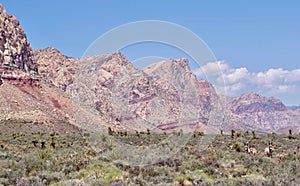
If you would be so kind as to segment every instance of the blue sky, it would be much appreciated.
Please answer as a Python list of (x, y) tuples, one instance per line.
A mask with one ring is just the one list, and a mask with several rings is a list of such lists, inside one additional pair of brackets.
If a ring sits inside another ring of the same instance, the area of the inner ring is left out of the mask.
[[(20, 21), (33, 48), (44, 48), (48, 46), (52, 46), (58, 49), (68, 56), (81, 57), (86, 49), (93, 41), (106, 32), (120, 25), (134, 21), (149, 20), (158, 20), (169, 21), (183, 26), (192, 31), (204, 40), (215, 54), (218, 60), (217, 64), (224, 70), (224, 78), (228, 83), (230, 95), (235, 96), (250, 90), (256, 91), (266, 96), (274, 96), (280, 98), (286, 105), (300, 105), (300, 82), (299, 78), (300, 60), (300, 1), (236, 1), (227, 0), (223, 1), (172, 1), (168, 0), (162, 1), (120, 1), (73, 1), (69, 0), (61, 1), (56, 0), (48, 1), (29, 0), (25, 1), (8, 0), (1, 2), (10, 14), (15, 15)], [(160, 45), (140, 45), (123, 51), (129, 60), (151, 55), (169, 57), (184, 57), (182, 53)], [(212, 64), (204, 67), (207, 72), (211, 71)]]

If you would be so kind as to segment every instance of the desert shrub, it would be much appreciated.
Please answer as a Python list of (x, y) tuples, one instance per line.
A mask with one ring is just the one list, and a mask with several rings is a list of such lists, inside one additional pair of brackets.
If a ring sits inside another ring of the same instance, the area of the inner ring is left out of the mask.
[(187, 175), (183, 174), (181, 174), (177, 176), (174, 178), (174, 181), (176, 181), (183, 185), (183, 184), (185, 180), (189, 180), (190, 179)]
[(234, 148), (237, 152), (241, 152), (242, 151), (242, 147), (240, 143), (239, 142), (235, 142), (233, 146), (233, 150)]
[(198, 160), (189, 160), (191, 161), (184, 162), (180, 168), (181, 172), (184, 173), (187, 171), (185, 170), (194, 171), (200, 169), (202, 169), (204, 167), (203, 163)]
[(38, 153), (39, 158), (42, 159), (47, 159), (49, 156), (49, 154), (47, 150), (40, 150)]
[(151, 177), (155, 177), (160, 175), (160, 174), (157, 170), (156, 171), (154, 167), (150, 166), (145, 166), (147, 167), (143, 167), (139, 170), (141, 171), (141, 176), (145, 179), (149, 179)]
[(204, 173), (210, 177), (214, 177), (215, 171), (216, 170), (212, 167), (207, 167), (203, 169)]
[(294, 135), (290, 134), (288, 135), (288, 139), (296, 139), (296, 137)]
[(295, 154), (289, 152), (286, 156), (285, 159), (287, 161), (296, 161), (297, 158)]
[(128, 171), (129, 173), (130, 174), (136, 176), (138, 176), (140, 173), (140, 168), (137, 166), (132, 166), (134, 167), (130, 167)]
[(23, 186), (27, 185), (42, 186), (46, 184), (42, 182), (44, 181), (42, 180), (38, 177), (34, 176), (36, 177), (22, 177), (17, 180), (16, 183), (17, 186)]
[(55, 149), (56, 143), (53, 137), (51, 139), (50, 146)]
[(41, 155), (37, 154), (39, 155), (33, 154), (31, 154), (27, 156), (20, 162), (20, 164), (27, 174), (28, 175), (30, 175), (32, 173), (41, 172), (47, 169), (47, 164), (45, 160), (38, 157), (36, 157)]
[(41, 149), (45, 149), (46, 147), (46, 142), (44, 141), (39, 142), (41, 143)]
[(33, 139), (32, 142), (32, 144), (35, 146), (33, 147), (37, 147), (38, 141), (37, 139)]
[(112, 127), (108, 127), (108, 133), (109, 135), (113, 135), (114, 133), (114, 131), (110, 128)]
[(241, 137), (242, 135), (242, 133), (241, 132), (237, 132), (236, 135), (237, 137)]
[(47, 185), (48, 185), (59, 182), (63, 177), (63, 175), (61, 173), (57, 172), (52, 173), (46, 172), (48, 173), (43, 173), (40, 175), (39, 176), (40, 179), (44, 181), (42, 182)]
[(160, 183), (160, 185), (169, 184), (173, 183), (173, 178), (170, 176), (162, 175), (158, 175), (160, 176), (152, 177), (149, 179), (149, 182), (151, 182), (155, 185), (159, 185)]
[(110, 186), (123, 186), (124, 184), (124, 182), (122, 180), (116, 179), (117, 180), (113, 180), (110, 184)]
[(208, 173), (207, 175), (203, 169), (201, 170), (196, 170), (192, 172), (189, 174), (188, 175), (190, 180), (195, 184), (195, 183), (199, 185), (202, 185), (204, 181), (205, 182), (208, 183), (212, 183), (213, 180), (209, 175)]
[(232, 129), (231, 132), (231, 138), (233, 139), (235, 134), (235, 130)]
[(132, 179), (131, 182), (130, 182), (124, 185), (147, 185), (147, 182), (140, 177), (136, 177)]
[(220, 167), (219, 166), (217, 159), (214, 157), (207, 157), (209, 158), (205, 158), (203, 162), (204, 167), (211, 167), (209, 166), (216, 168)]
[(103, 134), (100, 134), (99, 138), (101, 142), (106, 142), (107, 138), (106, 134), (102, 133)]

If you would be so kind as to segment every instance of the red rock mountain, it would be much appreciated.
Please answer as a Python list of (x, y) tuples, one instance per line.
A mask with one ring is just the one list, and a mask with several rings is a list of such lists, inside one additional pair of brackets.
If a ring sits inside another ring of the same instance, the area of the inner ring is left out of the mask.
[(6, 13), (5, 9), (0, 4), (0, 96), (0, 131), (16, 132), (17, 131), (27, 132), (42, 131), (59, 131), (63, 132), (70, 131), (78, 131), (78, 128), (72, 125), (73, 105), (71, 100), (57, 88), (54, 88), (47, 84), (45, 79), (40, 77), (38, 74), (38, 64), (33, 59), (33, 51), (18, 20), (13, 16)]
[(244, 94), (239, 97), (232, 99), (229, 104), (230, 104), (230, 110), (234, 113), (239, 114), (246, 113), (265, 112), (286, 111), (289, 109), (279, 100), (275, 98), (267, 98), (253, 92), (249, 92)]
[(288, 128), (292, 128), (295, 132), (299, 132), (300, 121), (300, 117), (299, 112), (292, 110), (287, 107), (279, 100), (272, 97), (270, 98), (265, 97), (253, 92), (249, 92), (244, 94), (239, 97), (228, 99), (227, 108), (227, 119), (225, 120), (224, 127), (228, 129), (232, 128), (236, 128), (240, 130), (254, 130), (262, 133), (267, 132), (280, 132), (284, 129), (286, 132)]
[(32, 50), (24, 32), (17, 19), (13, 15), (7, 14), (3, 6), (0, 3), (0, 65), (11, 66), (27, 72), (31, 72), (33, 73), (37, 71), (37, 65), (33, 62), (32, 58)]
[(199, 130), (207, 133), (214, 132), (218, 133), (220, 129), (227, 131), (232, 129), (243, 130), (254, 130), (260, 132), (286, 132), (290, 128), (296, 131), (300, 129), (300, 110), (287, 108), (279, 99), (264, 97), (255, 93), (247, 93), (235, 98), (227, 98), (225, 103), (225, 96), (217, 94), (213, 86), (209, 82), (197, 78), (192, 72), (186, 59), (170, 59), (151, 65), (140, 70), (135, 68), (120, 52), (89, 57), (81, 59), (67, 57), (56, 49), (49, 47), (45, 49), (33, 50), (30, 45), (23, 30), (15, 17), (6, 13), (5, 9), (0, 4), (0, 117), (0, 131), (23, 131), (27, 132), (42, 131), (52, 131), (67, 132), (85, 129), (95, 131), (106, 130), (105, 127), (111, 127), (117, 130), (143, 130), (150, 129), (156, 132), (177, 130), (181, 129), (186, 131)]

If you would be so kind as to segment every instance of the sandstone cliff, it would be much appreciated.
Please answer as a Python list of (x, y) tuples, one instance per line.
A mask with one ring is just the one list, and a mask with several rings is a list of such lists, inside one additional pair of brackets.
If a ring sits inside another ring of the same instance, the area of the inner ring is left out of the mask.
[(17, 19), (13, 15), (7, 14), (3, 6), (0, 3), (0, 66), (8, 66), (23, 70), (29, 72), (33, 73), (37, 72), (37, 66), (33, 61), (31, 57), (32, 53), (32, 50), (24, 32)]

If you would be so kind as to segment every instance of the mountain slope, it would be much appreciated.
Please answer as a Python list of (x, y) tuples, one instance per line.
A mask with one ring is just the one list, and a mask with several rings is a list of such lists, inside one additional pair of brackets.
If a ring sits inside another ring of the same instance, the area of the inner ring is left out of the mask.
[[(73, 105), (71, 100), (60, 91), (52, 88), (37, 79), (32, 77), (21, 71), (5, 69), (5, 76), (1, 76), (2, 80), (2, 84), (0, 87), (0, 127), (2, 132), (48, 132), (52, 131), (65, 132), (72, 132), (80, 130), (72, 124), (73, 110)], [(4, 69), (1, 67), (0, 72)]]

